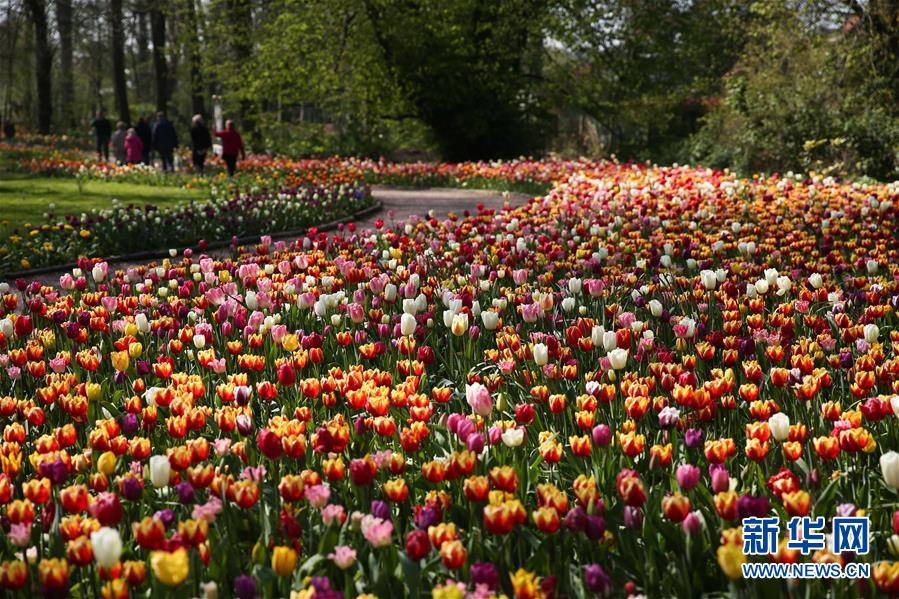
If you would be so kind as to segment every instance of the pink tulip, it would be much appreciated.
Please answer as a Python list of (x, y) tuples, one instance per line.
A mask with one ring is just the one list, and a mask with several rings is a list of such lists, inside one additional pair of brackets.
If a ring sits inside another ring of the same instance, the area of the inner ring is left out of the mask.
[(466, 400), (475, 413), (485, 418), (491, 415), (493, 407), (493, 402), (488, 389), (478, 382), (470, 385), (466, 385)]

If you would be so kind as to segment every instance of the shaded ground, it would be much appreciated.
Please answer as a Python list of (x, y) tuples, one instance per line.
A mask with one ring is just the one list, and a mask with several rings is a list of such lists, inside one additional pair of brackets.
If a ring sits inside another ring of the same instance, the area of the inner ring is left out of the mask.
[[(475, 212), (479, 203), (488, 208), (500, 209), (507, 203), (513, 206), (524, 204), (529, 198), (527, 194), (451, 188), (433, 188), (415, 189), (374, 186), (372, 191), (374, 198), (382, 202), (383, 210), (355, 223), (360, 229), (373, 228), (377, 220), (382, 220), (387, 225), (403, 222), (414, 214), (426, 219), (431, 210), (436, 218), (443, 218), (452, 213), (462, 216), (466, 210)], [(69, 269), (61, 269), (58, 271), (39, 275), (29, 278), (47, 284), (58, 284), (59, 276)], [(139, 263), (118, 262), (109, 264), (112, 269), (124, 269)], [(213, 256), (227, 253), (227, 249), (208, 251)], [(154, 260), (140, 261), (141, 265)], [(289, 242), (293, 238), (280, 238)]]

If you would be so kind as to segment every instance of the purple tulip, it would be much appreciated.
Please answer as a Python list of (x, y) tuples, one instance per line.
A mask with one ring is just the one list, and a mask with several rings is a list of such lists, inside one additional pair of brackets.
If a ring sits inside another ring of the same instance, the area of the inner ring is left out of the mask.
[(602, 516), (594, 515), (588, 515), (586, 518), (586, 523), (584, 531), (588, 538), (592, 540), (597, 540), (601, 539), (605, 531), (605, 521)]
[(577, 506), (570, 509), (566, 515), (564, 521), (566, 527), (570, 530), (577, 532), (583, 531), (586, 527), (587, 522), (586, 519), (587, 515), (585, 510), (581, 506)]
[(254, 599), (256, 595), (256, 582), (253, 577), (246, 575), (241, 575), (235, 578), (234, 587), (235, 596), (239, 599)]
[(597, 424), (592, 430), (592, 437), (595, 444), (599, 446), (607, 446), (610, 444), (612, 437), (612, 433), (610, 427), (605, 424)]
[(495, 565), (488, 562), (476, 562), (471, 564), (469, 576), (473, 585), (484, 585), (491, 591), (495, 591), (499, 585), (499, 574)]
[(611, 580), (602, 567), (598, 564), (589, 564), (584, 567), (584, 579), (586, 587), (590, 592), (599, 594), (605, 596), (611, 594), (613, 585)]
[(391, 520), (391, 511), (389, 505), (385, 501), (381, 500), (373, 500), (371, 506), (371, 514), (375, 516), (384, 520)]
[(769, 510), (769, 499), (764, 496), (760, 496), (744, 495), (737, 499), (737, 509), (740, 520), (749, 517), (755, 517), (760, 518), (766, 516)]
[(703, 437), (703, 433), (701, 429), (688, 429), (685, 434), (685, 443), (688, 448), (693, 449), (700, 447), (702, 445)]
[(643, 521), (643, 513), (640, 508), (632, 506), (625, 506), (624, 511), (624, 520), (626, 528), (638, 528), (642, 527)]

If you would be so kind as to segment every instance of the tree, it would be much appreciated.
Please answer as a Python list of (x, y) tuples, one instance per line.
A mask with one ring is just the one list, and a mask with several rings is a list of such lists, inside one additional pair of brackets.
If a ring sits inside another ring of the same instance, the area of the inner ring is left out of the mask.
[(200, 53), (200, 35), (197, 12), (194, 0), (184, 0), (186, 26), (188, 38), (186, 42), (189, 64), (191, 107), (191, 114), (205, 114), (204, 103), (203, 80), (201, 71), (202, 65)]
[(35, 48), (35, 76), (38, 96), (37, 101), (38, 112), (37, 125), (40, 132), (46, 134), (51, 132), (53, 111), (52, 104), (52, 88), (51, 84), (52, 72), (52, 54), (48, 32), (48, 18), (45, 0), (24, 0), (29, 11), (34, 32)]
[(123, 17), (122, 0), (109, 0), (109, 17), (110, 21), (115, 101), (119, 119), (127, 124), (131, 124), (131, 118), (128, 99), (128, 90), (125, 72), (125, 40), (123, 28)]
[(74, 102), (75, 98), (73, 72), (74, 67), (73, 60), (73, 31), (72, 0), (56, 0), (56, 18), (59, 37), (60, 59), (60, 82), (61, 124), (65, 127), (75, 127)]
[(547, 4), (544, 0), (466, 0), (450, 3), (439, 0), (364, 0), (365, 12), (372, 25), (374, 37), (392, 76), (392, 81), (409, 100), (416, 113), (430, 128), (444, 156), (452, 160), (495, 157), (511, 157), (540, 150), (545, 136), (548, 115), (541, 94), (544, 29)]
[(549, 53), (552, 58), (549, 74), (554, 88), (554, 105), (571, 106), (589, 115), (600, 124), (606, 135), (606, 150), (623, 158), (639, 158), (670, 162), (683, 158), (685, 141), (700, 128), (700, 119), (721, 88), (721, 78), (736, 62), (744, 42), (747, 4), (739, 0), (695, 0), (691, 2), (675, 0), (562, 0), (552, 11), (550, 36), (559, 46)]
[(737, 64), (727, 78), (724, 98), (704, 120), (704, 126), (694, 140), (694, 157), (715, 166), (729, 166), (745, 174), (789, 170), (850, 177), (865, 175), (883, 179), (895, 178), (899, 173), (899, 118), (889, 72), (878, 60), (884, 50), (883, 41), (855, 28), (856, 21), (833, 20), (836, 15), (792, 10), (777, 0), (758, 1), (753, 8), (756, 17), (750, 31), (750, 41)]
[[(228, 22), (230, 23), (230, 48), (239, 73), (246, 72), (251, 62), (253, 47), (253, 9), (251, 0), (226, 0)], [(244, 93), (239, 97), (241, 126), (250, 141), (250, 145), (256, 150), (260, 149), (261, 141), (256, 125), (256, 113), (258, 106), (252, 94)]]
[(153, 59), (155, 79), (156, 101), (156, 107), (158, 111), (166, 112), (168, 108), (169, 94), (169, 85), (168, 64), (166, 58), (166, 23), (165, 4), (164, 0), (157, 0), (151, 3), (150, 16), (151, 35), (153, 47)]

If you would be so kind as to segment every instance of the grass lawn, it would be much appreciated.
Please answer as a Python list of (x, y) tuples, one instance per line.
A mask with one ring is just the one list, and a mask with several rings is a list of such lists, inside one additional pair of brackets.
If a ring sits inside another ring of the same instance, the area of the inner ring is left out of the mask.
[(208, 197), (208, 190), (200, 189), (187, 190), (179, 186), (162, 186), (96, 181), (85, 182), (81, 194), (75, 178), (35, 177), (20, 173), (0, 172), (0, 234), (6, 235), (18, 226), (27, 223), (37, 224), (43, 222), (50, 203), (55, 204), (55, 214), (77, 214), (93, 208), (103, 208), (110, 207), (113, 199), (117, 199), (122, 203), (169, 205), (191, 199), (202, 199)]

